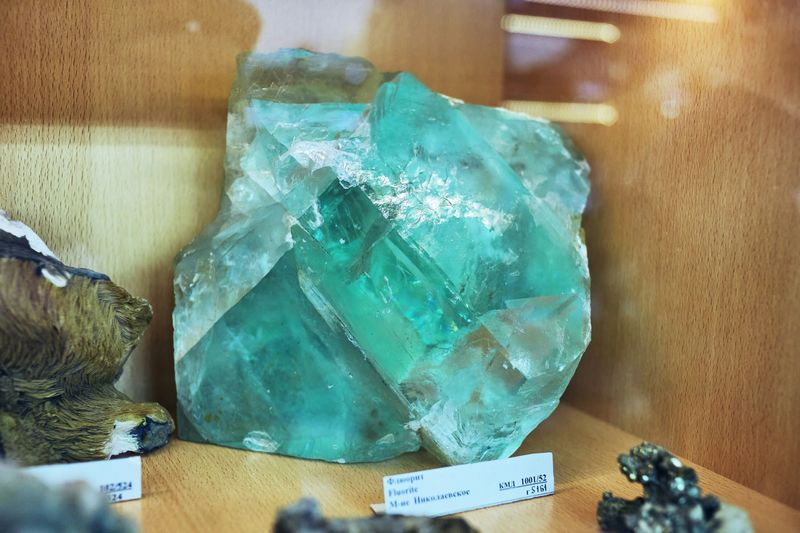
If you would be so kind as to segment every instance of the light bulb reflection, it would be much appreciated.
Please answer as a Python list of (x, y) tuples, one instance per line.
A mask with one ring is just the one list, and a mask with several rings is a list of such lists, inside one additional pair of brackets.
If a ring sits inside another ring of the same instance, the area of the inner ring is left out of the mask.
[(574, 8), (632, 15), (710, 23), (717, 23), (718, 15), (716, 10), (713, 6), (660, 1), (656, 0), (527, 0), (528, 2), (536, 4), (554, 5)]
[(513, 100), (504, 101), (502, 106), (509, 110), (556, 122), (575, 123), (598, 124), (610, 126), (616, 123), (618, 119), (618, 113), (615, 107), (609, 104), (599, 103), (569, 103)]
[(503, 16), (501, 20), (501, 28), (510, 33), (515, 33), (544, 36), (599, 41), (609, 43), (613, 43), (619, 40), (621, 34), (619, 28), (612, 24), (565, 19), (512, 14)]

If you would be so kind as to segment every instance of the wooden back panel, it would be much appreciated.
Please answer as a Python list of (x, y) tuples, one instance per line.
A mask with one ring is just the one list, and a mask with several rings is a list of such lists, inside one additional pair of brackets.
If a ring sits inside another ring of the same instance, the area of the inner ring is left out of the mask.
[[(796, 460), (800, 455), (800, 92), (800, 5), (787, 2), (740, 2), (738, 7), (716, 3), (721, 17), (716, 24), (676, 21), (510, 3), (517, 12), (612, 22), (620, 28), (622, 38), (614, 44), (513, 37), (509, 41), (506, 97), (518, 99), (600, 101), (614, 104), (620, 121), (612, 127), (581, 125), (567, 126), (593, 166), (593, 190), (585, 222), (593, 289), (593, 340), (565, 397), (569, 403), (793, 506), (800, 507), (800, 482)], [(557, 58), (525, 66), (531, 50), (554, 50)]]
[(235, 71), (235, 55), (248, 50), (270, 51), (279, 47), (300, 46), (323, 51), (367, 56), (384, 70), (410, 70), (436, 90), (472, 101), (495, 104), (502, 94), (503, 44), (499, 22), (504, 6), (492, 0), (404, 0), (312, 1), (274, 0), (247, 2), (238, 0), (95, 2), (62, 2), (55, 0), (10, 0), (3, 3), (0, 34), (0, 206), (34, 228), (64, 261), (104, 272), (133, 293), (150, 299), (156, 315), (143, 343), (129, 363), (121, 387), (139, 399), (155, 399), (171, 407), (176, 403), (172, 362), (172, 259), (216, 214), (222, 185), (227, 99)]

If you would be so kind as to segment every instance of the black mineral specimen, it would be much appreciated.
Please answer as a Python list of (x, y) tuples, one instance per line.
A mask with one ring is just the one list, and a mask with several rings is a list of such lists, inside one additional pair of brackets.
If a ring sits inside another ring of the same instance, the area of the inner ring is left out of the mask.
[(114, 512), (104, 496), (84, 483), (72, 483), (59, 487), (49, 487), (23, 471), (0, 461), (0, 531), (11, 533), (135, 533), (137, 529), (134, 522)]
[(408, 517), (393, 515), (383, 515), (367, 518), (337, 519), (327, 519), (322, 516), (318, 503), (311, 499), (303, 499), (295, 504), (282, 510), (279, 514), (274, 527), (274, 533), (478, 533), (466, 521), (460, 518), (432, 518)]
[(643, 484), (644, 496), (630, 501), (615, 497), (609, 492), (604, 493), (602, 500), (598, 503), (597, 516), (600, 527), (605, 531), (624, 532), (660, 531), (674, 533), (686, 532), (693, 533), (718, 532), (722, 524), (717, 515), (721, 505), (717, 497), (709, 495), (703, 496), (694, 469), (684, 466), (680, 460), (663, 448), (649, 443), (643, 443), (630, 450), (630, 454), (621, 454), (618, 459), (622, 473), (632, 482)]

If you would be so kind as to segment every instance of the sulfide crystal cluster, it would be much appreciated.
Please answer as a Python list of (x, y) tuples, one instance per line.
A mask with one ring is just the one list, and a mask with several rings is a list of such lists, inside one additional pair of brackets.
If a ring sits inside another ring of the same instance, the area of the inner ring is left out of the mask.
[(555, 409), (590, 339), (589, 273), (580, 223), (589, 188), (587, 163), (561, 131), (550, 124), (499, 109), (465, 104), (431, 91), (409, 73), (382, 73), (363, 59), (285, 49), (269, 55), (242, 55), (229, 103), (225, 191), (219, 215), (176, 259), (175, 353), (180, 436), (190, 440), (337, 462), (378, 461), (424, 447), (447, 464), (509, 457), (531, 431)]
[(747, 512), (734, 506), (722, 503), (714, 495), (703, 495), (696, 471), (686, 465), (664, 448), (645, 442), (629, 450), (630, 454), (621, 454), (618, 458), (621, 472), (631, 481), (643, 485), (644, 496), (629, 500), (615, 497), (609, 492), (604, 493), (597, 507), (597, 518), (602, 531), (624, 533), (654, 533), (658, 532), (691, 533), (753, 533)]

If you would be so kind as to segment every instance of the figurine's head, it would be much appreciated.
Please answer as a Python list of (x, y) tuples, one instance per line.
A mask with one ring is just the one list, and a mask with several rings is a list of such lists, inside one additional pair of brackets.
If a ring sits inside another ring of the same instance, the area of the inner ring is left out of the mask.
[(152, 309), (147, 301), (134, 297), (103, 274), (64, 265), (29, 228), (8, 218), (0, 211), (0, 443), (5, 454), (19, 462), (28, 464), (101, 458), (128, 452), (145, 452), (165, 445), (174, 427), (170, 414), (157, 404), (135, 404), (115, 389), (112, 384), (120, 377), (125, 362), (139, 341), (152, 317)]

